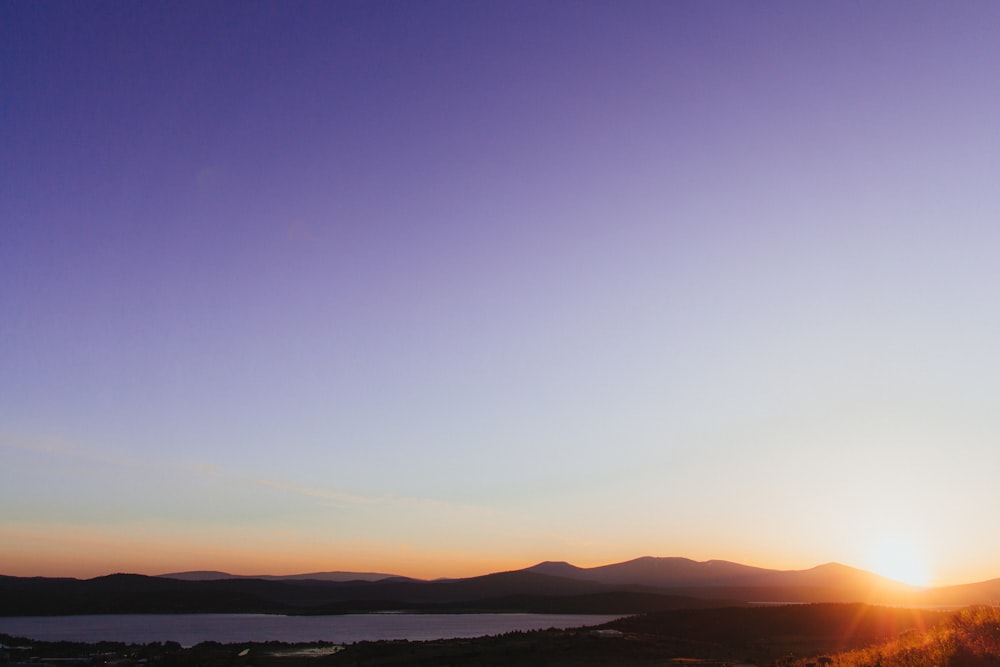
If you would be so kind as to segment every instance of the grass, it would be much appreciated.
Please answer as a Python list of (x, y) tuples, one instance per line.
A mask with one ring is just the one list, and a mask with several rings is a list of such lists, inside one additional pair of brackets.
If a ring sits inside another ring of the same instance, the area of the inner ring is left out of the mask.
[(173, 642), (148, 644), (39, 642), (0, 634), (0, 645), (31, 646), (31, 650), (11, 650), (6, 659), (32, 660), (38, 663), (81, 657), (93, 663), (97, 657), (112, 656), (160, 667), (238, 667), (242, 665), (285, 667), (357, 666), (374, 667), (506, 667), (513, 665), (535, 667), (671, 667), (720, 667), (747, 663), (767, 667), (1000, 667), (1000, 607), (971, 607), (956, 612), (888, 607), (857, 603), (681, 610), (663, 611), (618, 619), (601, 627), (620, 630), (607, 637), (586, 629), (516, 632), (478, 638), (415, 642), (402, 641), (356, 642), (332, 653), (333, 644), (285, 644), (278, 642), (254, 642), (234, 644), (207, 642), (186, 649)]
[(983, 667), (1000, 665), (1000, 607), (976, 606), (957, 611), (947, 622), (922, 631), (909, 630), (889, 641), (828, 656), (791, 661), (788, 667)]

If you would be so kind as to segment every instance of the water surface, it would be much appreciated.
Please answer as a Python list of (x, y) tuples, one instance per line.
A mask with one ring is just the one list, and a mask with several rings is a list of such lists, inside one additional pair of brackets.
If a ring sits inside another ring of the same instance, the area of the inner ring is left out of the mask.
[(253, 641), (276, 641), (291, 642), (328, 641), (338, 643), (397, 639), (426, 640), (494, 635), (519, 630), (575, 627), (601, 624), (619, 617), (613, 615), (523, 614), (432, 614), (382, 613), (323, 616), (292, 616), (257, 614), (137, 614), (18, 617), (0, 617), (0, 632), (42, 641), (116, 641), (141, 644), (153, 642), (175, 641), (184, 646), (192, 646), (203, 641), (234, 643)]

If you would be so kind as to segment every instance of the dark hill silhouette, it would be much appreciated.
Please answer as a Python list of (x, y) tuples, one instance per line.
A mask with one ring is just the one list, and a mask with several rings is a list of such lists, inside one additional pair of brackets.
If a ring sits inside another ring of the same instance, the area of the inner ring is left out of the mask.
[(611, 584), (637, 584), (665, 588), (699, 586), (713, 586), (746, 584), (752, 577), (780, 572), (719, 560), (700, 562), (685, 558), (673, 557), (662, 558), (643, 557), (620, 563), (589, 568), (580, 568), (564, 562), (545, 562), (526, 569), (530, 571)]
[(626, 632), (651, 636), (684, 638), (708, 645), (717, 644), (725, 645), (759, 664), (774, 664), (778, 656), (787, 656), (790, 651), (812, 655), (870, 644), (908, 632), (919, 631), (947, 622), (951, 614), (937, 610), (909, 609), (853, 603), (849, 604), (819, 604), (702, 610), (673, 611), (623, 618), (608, 625)]
[(217, 571), (189, 571), (163, 574), (155, 576), (163, 578), (190, 581), (209, 581), (236, 578), (242, 578), (238, 575), (233, 575), (225, 572)]
[(546, 562), (530, 567), (526, 571), (549, 574), (606, 584), (647, 586), (689, 596), (738, 599), (759, 602), (837, 602), (874, 601), (912, 603), (920, 594), (918, 589), (865, 571), (835, 563), (830, 563), (805, 570), (778, 570), (755, 567), (719, 560), (700, 562), (684, 558), (662, 558), (644, 557), (625, 562), (590, 568), (580, 568), (564, 562)]
[(865, 602), (903, 606), (933, 606), (993, 603), (1000, 599), (1000, 580), (920, 590), (856, 568), (830, 563), (805, 570), (773, 570), (724, 561), (697, 562), (688, 558), (646, 558), (592, 568), (581, 568), (565, 562), (545, 562), (523, 569), (468, 578), (427, 581), (389, 575), (376, 580), (359, 578), (378, 574), (334, 572), (284, 576), (243, 577), (208, 571), (155, 577), (122, 573), (90, 579), (0, 577), (0, 615), (161, 612), (166, 613), (199, 612), (337, 613), (395, 609), (431, 610), (436, 609), (516, 610), (575, 609), (598, 612), (603, 604), (610, 613), (761, 603)]
[(576, 613), (636, 613), (645, 611), (716, 606), (723, 603), (666, 594), (639, 586), (615, 586), (517, 571), (451, 581), (421, 581), (337, 582), (310, 580), (273, 581), (241, 578), (201, 581), (186, 581), (168, 578), (118, 574), (88, 580), (0, 577), (0, 615), (53, 615), (99, 613), (190, 613), (207, 612), (323, 614), (408, 609), (419, 611), (572, 611)]
[(925, 597), (925, 604), (940, 606), (961, 606), (973, 604), (996, 605), (1000, 602), (1000, 579), (993, 579), (975, 583), (934, 588), (927, 591)]
[(322, 581), (349, 582), (356, 581), (407, 580), (414, 580), (399, 575), (380, 573), (335, 571), (285, 575), (237, 575), (219, 571), (187, 571), (157, 575), (157, 577), (190, 581), (208, 581), (226, 579), (257, 579), (273, 581), (309, 580)]
[(0, 581), (0, 615), (51, 615), (97, 613), (173, 613), (196, 612), (258, 612), (273, 606), (248, 590), (227, 590), (191, 582), (181, 582), (128, 574), (116, 574), (88, 580), (2, 577)]
[(512, 595), (565, 596), (612, 592), (634, 592), (661, 593), (657, 589), (637, 585), (615, 586), (546, 575), (521, 570), (496, 573), (471, 578), (442, 581), (401, 581), (393, 580), (360, 583), (354, 582), (332, 586), (328, 583), (325, 593), (338, 600), (362, 600), (369, 599), (392, 600), (406, 603), (435, 604), (463, 603)]

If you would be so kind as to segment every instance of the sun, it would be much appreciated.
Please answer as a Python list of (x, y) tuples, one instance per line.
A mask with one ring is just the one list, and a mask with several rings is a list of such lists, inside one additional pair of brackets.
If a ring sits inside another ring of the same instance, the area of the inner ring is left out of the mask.
[(873, 545), (869, 559), (870, 569), (877, 574), (913, 586), (926, 587), (931, 585), (933, 578), (929, 565), (914, 546), (904, 540), (888, 538), (880, 541)]

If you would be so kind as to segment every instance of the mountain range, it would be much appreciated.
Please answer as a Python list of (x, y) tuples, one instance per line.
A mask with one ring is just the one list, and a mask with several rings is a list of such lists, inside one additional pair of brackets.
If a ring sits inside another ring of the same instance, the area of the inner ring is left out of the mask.
[(271, 575), (234, 575), (222, 572), (185, 572), (159, 575), (168, 578), (192, 581), (242, 578), (281, 581), (309, 580), (348, 583), (382, 583), (377, 589), (390, 590), (389, 584), (411, 583), (424, 585), (445, 583), (484, 582), (502, 577), (513, 578), (522, 572), (577, 582), (579, 586), (595, 584), (626, 590), (667, 593), (711, 600), (726, 599), (765, 603), (790, 602), (846, 602), (861, 601), (939, 606), (991, 603), (1000, 599), (1000, 579), (953, 586), (921, 588), (883, 577), (867, 571), (836, 563), (830, 563), (803, 570), (782, 570), (763, 568), (722, 560), (697, 561), (681, 557), (642, 557), (624, 562), (588, 568), (579, 567), (563, 561), (546, 561), (524, 569), (465, 579), (420, 580), (395, 574), (339, 571), (279, 576)]
[(394, 610), (429, 611), (521, 611), (574, 613), (635, 613), (658, 610), (788, 603), (837, 602), (864, 602), (905, 606), (947, 606), (991, 603), (1000, 599), (1000, 579), (964, 585), (921, 589), (834, 562), (804, 570), (774, 570), (718, 560), (701, 562), (679, 557), (660, 558), (644, 557), (624, 562), (584, 569), (565, 562), (544, 562), (524, 569), (459, 579), (422, 580), (384, 573), (334, 571), (282, 576), (276, 575), (243, 576), (214, 571), (177, 572), (154, 577), (131, 574), (118, 574), (90, 579), (0, 577), (0, 615), (114, 613), (251, 612), (321, 614)]

